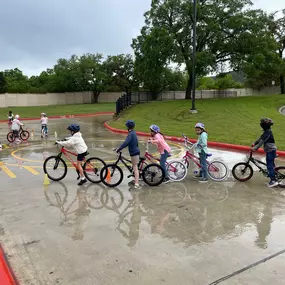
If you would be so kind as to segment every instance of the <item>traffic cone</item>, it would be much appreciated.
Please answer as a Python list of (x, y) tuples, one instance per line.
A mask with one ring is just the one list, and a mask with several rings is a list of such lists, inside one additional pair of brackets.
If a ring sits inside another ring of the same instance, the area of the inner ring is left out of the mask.
[(107, 174), (106, 181), (109, 183), (111, 180), (111, 174), (109, 169), (106, 170), (108, 171)]
[(47, 174), (45, 174), (44, 179), (44, 184), (43, 182), (44, 186), (48, 186), (50, 183), (49, 179)]

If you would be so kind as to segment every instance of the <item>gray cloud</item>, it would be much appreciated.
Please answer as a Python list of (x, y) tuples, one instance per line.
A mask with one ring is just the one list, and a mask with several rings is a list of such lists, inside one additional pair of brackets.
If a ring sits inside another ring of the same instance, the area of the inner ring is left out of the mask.
[[(151, 0), (0, 0), (0, 70), (8, 68), (18, 67), (30, 75), (38, 73), (42, 70), (54, 65), (57, 59), (61, 57), (67, 57), (73, 54), (80, 54), (88, 52), (93, 53), (99, 52), (106, 55), (133, 52), (130, 46), (132, 38), (138, 34), (144, 22), (143, 13), (150, 8)], [(269, 4), (267, 0), (256, 0), (255, 7), (268, 9), (269, 11), (281, 9), (283, 0), (271, 0)]]

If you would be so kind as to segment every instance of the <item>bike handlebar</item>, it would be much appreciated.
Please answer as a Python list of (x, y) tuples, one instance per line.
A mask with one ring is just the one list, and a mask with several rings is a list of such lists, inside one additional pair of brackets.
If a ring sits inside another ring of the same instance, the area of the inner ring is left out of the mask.
[(195, 145), (191, 142), (189, 140), (183, 133), (182, 136), (184, 139), (184, 144), (187, 149), (191, 150), (194, 146)]

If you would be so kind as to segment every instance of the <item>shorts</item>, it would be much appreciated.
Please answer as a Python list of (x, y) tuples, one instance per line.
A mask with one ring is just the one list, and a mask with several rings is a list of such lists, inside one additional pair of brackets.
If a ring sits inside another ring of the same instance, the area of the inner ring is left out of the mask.
[(138, 155), (134, 155), (136, 156), (131, 156), (131, 159), (132, 165), (138, 165), (139, 164), (139, 160), (140, 156)]
[(19, 130), (12, 130), (12, 131), (16, 138), (20, 137), (19, 136)]
[(85, 155), (86, 157), (88, 153), (87, 152), (87, 151), (83, 153), (77, 155), (77, 161), (82, 161), (85, 159)]

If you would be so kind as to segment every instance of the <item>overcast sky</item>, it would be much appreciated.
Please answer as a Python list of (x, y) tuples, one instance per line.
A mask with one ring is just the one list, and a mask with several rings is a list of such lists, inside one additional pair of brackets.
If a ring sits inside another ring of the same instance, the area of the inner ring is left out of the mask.
[[(25, 73), (29, 75), (37, 74), (46, 69), (53, 66), (58, 58), (62, 57), (66, 58), (73, 54), (80, 55), (87, 52), (94, 53), (98, 52), (107, 55), (113, 55), (133, 52), (130, 46), (132, 38), (137, 36), (144, 22), (143, 14), (150, 8), (151, 0), (0, 0), (0, 70), (18, 67)], [(265, 9), (269, 11), (279, 10), (285, 7), (285, 0), (254, 0), (255, 7)]]

